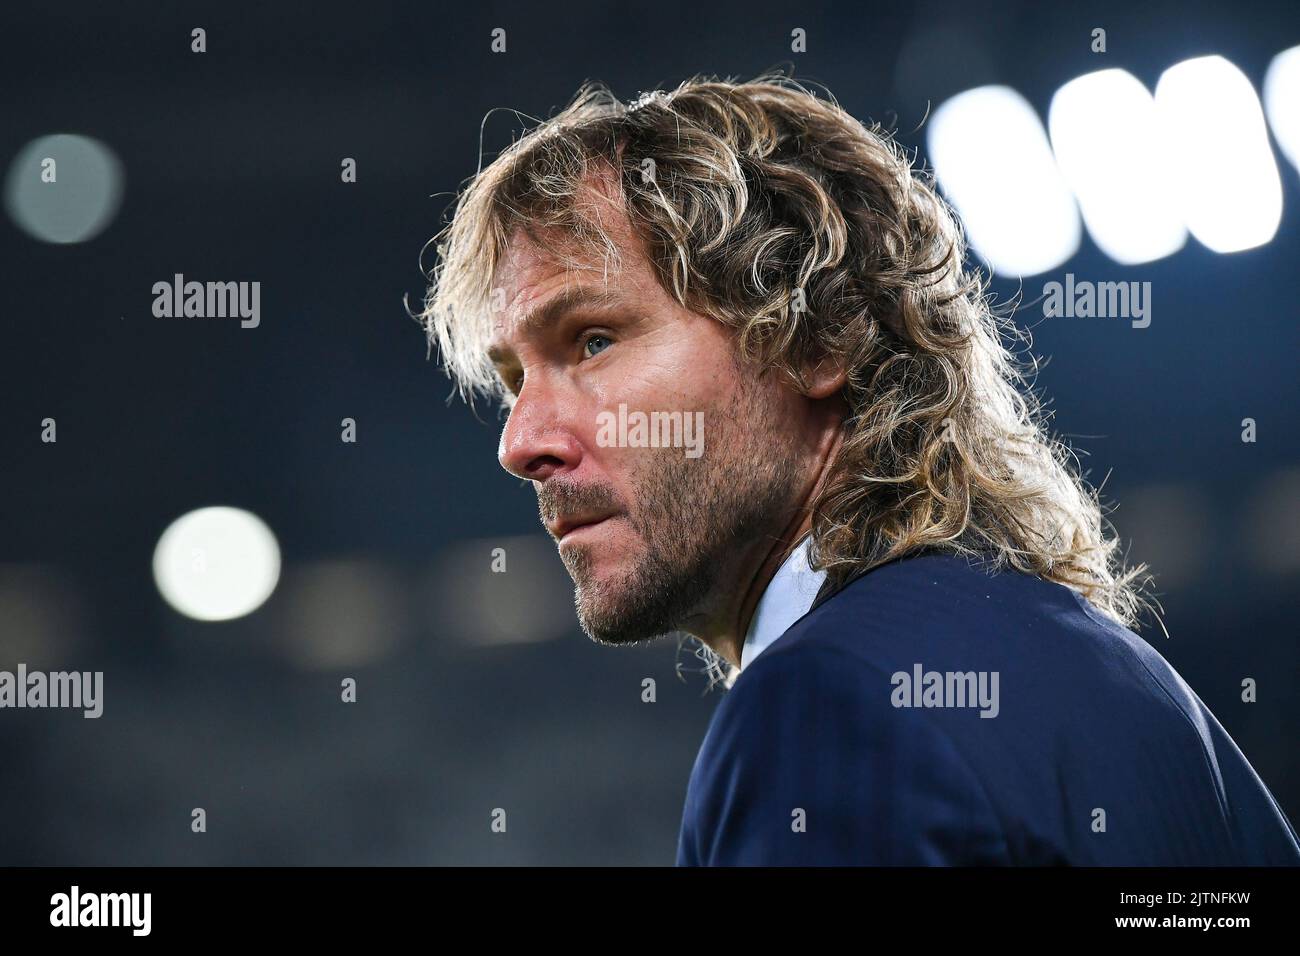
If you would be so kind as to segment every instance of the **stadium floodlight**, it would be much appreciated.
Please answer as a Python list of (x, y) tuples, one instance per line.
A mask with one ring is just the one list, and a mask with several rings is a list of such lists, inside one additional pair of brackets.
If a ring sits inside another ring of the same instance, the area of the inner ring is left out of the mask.
[(1281, 52), (1273, 59), (1267, 72), (1263, 86), (1264, 108), (1276, 140), (1289, 161), (1300, 170), (1300, 45)]
[(1240, 69), (1222, 56), (1212, 55), (1184, 61), (1167, 69), (1158, 82), (1154, 98), (1157, 128), (1172, 159), (1170, 178), (1183, 219), (1192, 234), (1209, 249), (1222, 253), (1236, 252), (1266, 243), (1275, 235), (1281, 218), (1282, 194), (1280, 178), (1268, 140), (1263, 113), (1253, 86)]
[(1079, 213), (1069, 189), (1056, 164), (1044, 127), (1032, 106), (1017, 92), (1005, 86), (986, 86), (960, 93), (937, 107), (928, 128), (928, 151), (941, 187), (963, 219), (970, 245), (998, 274), (1026, 276), (1046, 272), (1065, 262), (1078, 249), (1081, 233)]
[(1049, 108), (1048, 129), (1058, 165), (1078, 201), (1085, 225), (1099, 249), (1121, 264), (1139, 264), (1173, 254), (1185, 244), (1187, 234), (1169, 178), (1172, 159), (1167, 155), (1163, 138), (1157, 133), (1154, 98), (1137, 78), (1122, 69), (1106, 69), (1081, 76), (1060, 87)]

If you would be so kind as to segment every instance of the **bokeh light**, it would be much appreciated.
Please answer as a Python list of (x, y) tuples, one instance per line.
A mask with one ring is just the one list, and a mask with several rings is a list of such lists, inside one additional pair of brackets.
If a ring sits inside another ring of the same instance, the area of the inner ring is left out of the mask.
[(249, 512), (229, 507), (207, 507), (188, 513), (171, 524), (160, 538), (153, 557), (153, 571), (158, 590), (171, 606), (188, 617), (206, 621), (230, 620), (252, 612), (262, 605), (274, 590), (280, 575), (280, 550), (275, 537), (265, 523)]
[(9, 167), (4, 190), (6, 210), (16, 225), (34, 238), (47, 242), (64, 244), (84, 242), (94, 238), (111, 223), (120, 206), (124, 187), (123, 166), (109, 147), (93, 138), (72, 134), (53, 134), (33, 140), (19, 152)]

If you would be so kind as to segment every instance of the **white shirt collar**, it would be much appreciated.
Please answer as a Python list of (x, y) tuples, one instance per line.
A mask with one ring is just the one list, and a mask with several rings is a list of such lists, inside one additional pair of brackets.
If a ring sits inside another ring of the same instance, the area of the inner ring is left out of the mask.
[(740, 665), (741, 671), (811, 608), (826, 576), (826, 570), (813, 570), (807, 560), (811, 539), (808, 534), (782, 563), (767, 586), (755, 609), (742, 649)]

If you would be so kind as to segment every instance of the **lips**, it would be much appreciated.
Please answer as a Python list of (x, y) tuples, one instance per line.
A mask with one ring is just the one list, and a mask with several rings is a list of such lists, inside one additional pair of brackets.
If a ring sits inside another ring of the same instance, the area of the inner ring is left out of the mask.
[(577, 515), (564, 517), (550, 525), (548, 529), (557, 542), (562, 542), (570, 533), (586, 528), (593, 527), (611, 518), (613, 514), (605, 514), (601, 515)]

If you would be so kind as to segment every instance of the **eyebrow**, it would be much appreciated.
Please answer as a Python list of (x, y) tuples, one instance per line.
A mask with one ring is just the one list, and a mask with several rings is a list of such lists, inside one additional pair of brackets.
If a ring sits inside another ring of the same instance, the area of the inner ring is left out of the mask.
[[(608, 310), (624, 306), (628, 300), (618, 293), (590, 285), (569, 286), (541, 305), (530, 310), (519, 323), (523, 330), (536, 330), (551, 324), (564, 313), (580, 309), (593, 310)], [(494, 363), (499, 364), (505, 361), (507, 353), (493, 345), (488, 350), (488, 357)]]

